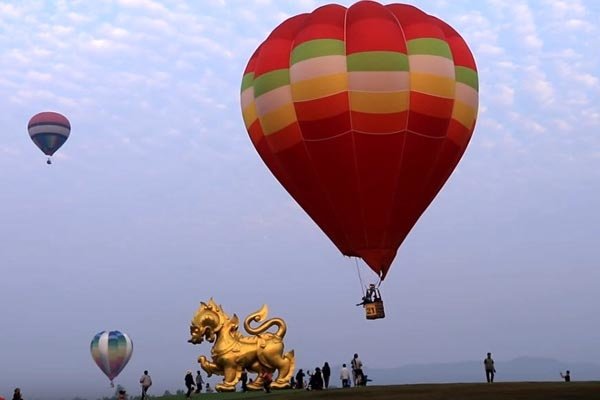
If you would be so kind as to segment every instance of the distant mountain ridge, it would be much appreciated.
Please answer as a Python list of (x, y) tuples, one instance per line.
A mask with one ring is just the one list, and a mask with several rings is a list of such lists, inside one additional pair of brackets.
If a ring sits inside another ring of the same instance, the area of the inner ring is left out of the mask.
[[(482, 361), (471, 361), (444, 363), (420, 364), (411, 364), (395, 368), (382, 369), (365, 367), (365, 372), (372, 381), (372, 385), (382, 385), (424, 383), (480, 382), (485, 381), (485, 374)], [(570, 363), (548, 358), (530, 357), (520, 357), (509, 361), (496, 360), (495, 365), (497, 371), (495, 381), (561, 381), (560, 371), (571, 370), (572, 381), (600, 381), (600, 364), (588, 363)], [(332, 382), (338, 384), (335, 380), (337, 376), (334, 372)], [(338, 366), (334, 371), (340, 371)]]

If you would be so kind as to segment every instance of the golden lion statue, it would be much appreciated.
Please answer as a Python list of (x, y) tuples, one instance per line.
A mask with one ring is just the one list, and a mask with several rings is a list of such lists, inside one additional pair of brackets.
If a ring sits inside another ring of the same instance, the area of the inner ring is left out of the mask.
[[(244, 321), (244, 327), (248, 334), (254, 336), (244, 336), (238, 331), (239, 320), (235, 313), (231, 319), (222, 308), (211, 299), (207, 304), (202, 302), (193, 319), (190, 328), (191, 338), (189, 342), (193, 344), (201, 344), (204, 339), (214, 344), (211, 351), (212, 361), (208, 361), (205, 356), (199, 356), (198, 361), (209, 377), (213, 374), (224, 376), (223, 382), (214, 386), (218, 392), (227, 392), (234, 391), (244, 369), (258, 374), (252, 383), (247, 384), (248, 390), (262, 390), (263, 386), (262, 371), (272, 373), (278, 370), (278, 374), (271, 384), (271, 388), (276, 389), (290, 388), (290, 380), (294, 373), (295, 363), (294, 350), (283, 354), (283, 339), (287, 328), (285, 322), (280, 318), (274, 318), (264, 321), (268, 313), (268, 307), (264, 304), (261, 309), (249, 315)], [(266, 332), (271, 326), (278, 326), (276, 333)], [(254, 328), (249, 325), (253, 321), (261, 324)]]

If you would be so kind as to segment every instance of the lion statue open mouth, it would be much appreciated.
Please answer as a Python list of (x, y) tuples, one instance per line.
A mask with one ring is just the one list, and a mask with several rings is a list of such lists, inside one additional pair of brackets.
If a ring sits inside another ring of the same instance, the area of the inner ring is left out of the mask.
[[(293, 350), (283, 354), (283, 339), (287, 328), (285, 322), (280, 318), (272, 318), (264, 321), (268, 314), (268, 308), (265, 304), (261, 309), (247, 316), (244, 322), (244, 328), (250, 336), (244, 336), (238, 331), (239, 325), (239, 319), (235, 314), (230, 318), (211, 298), (208, 304), (202, 302), (191, 323), (190, 329), (191, 337), (189, 342), (193, 344), (200, 344), (205, 340), (214, 344), (211, 351), (212, 361), (208, 361), (205, 356), (199, 356), (198, 361), (209, 377), (213, 374), (224, 376), (222, 383), (215, 385), (216, 390), (222, 392), (234, 391), (243, 370), (257, 373), (256, 379), (251, 383), (246, 384), (249, 390), (262, 390), (263, 382), (260, 373), (265, 371), (278, 373), (270, 387), (274, 389), (284, 389), (290, 387), (290, 380), (293, 375), (295, 366), (295, 359)], [(277, 331), (273, 333), (266, 331), (273, 326), (277, 326)], [(250, 326), (251, 322), (260, 323), (255, 329)]]

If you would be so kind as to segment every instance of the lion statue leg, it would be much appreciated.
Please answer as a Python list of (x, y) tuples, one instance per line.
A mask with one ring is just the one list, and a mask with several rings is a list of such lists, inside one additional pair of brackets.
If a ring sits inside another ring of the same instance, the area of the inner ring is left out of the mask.
[(271, 387), (274, 389), (284, 389), (290, 387), (290, 380), (293, 375), (295, 367), (295, 363), (294, 350), (288, 352), (282, 356), (270, 361), (274, 364), (273, 366), (278, 370), (278, 374), (276, 379), (272, 382)]
[(203, 370), (207, 373), (207, 377), (209, 377), (215, 374), (219, 375), (223, 375), (223, 370), (216, 364), (207, 360), (205, 356), (199, 356), (198, 360)]
[(263, 382), (261, 376), (260, 378), (260, 374), (262, 367), (259, 361), (257, 360), (247, 367), (247, 371), (248, 370), (257, 374), (256, 378), (255, 379), (252, 383), (247, 383), (248, 390), (254, 391), (258, 391), (263, 389)]
[(217, 391), (222, 392), (234, 392), (236, 389), (236, 385), (240, 378), (241, 374), (241, 370), (238, 366), (235, 362), (226, 363), (226, 365), (223, 369), (223, 373), (224, 377), (222, 383), (217, 384), (215, 387)]

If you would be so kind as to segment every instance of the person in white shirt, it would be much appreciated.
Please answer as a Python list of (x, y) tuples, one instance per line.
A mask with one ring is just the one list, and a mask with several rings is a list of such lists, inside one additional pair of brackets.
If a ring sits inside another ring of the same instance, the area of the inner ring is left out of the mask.
[(363, 382), (362, 383), (363, 377), (363, 373), (362, 369), (363, 365), (360, 359), (359, 358), (357, 353), (355, 353), (353, 358), (351, 362), (352, 372), (353, 374), (354, 386), (360, 386)]
[(342, 382), (342, 388), (346, 388), (350, 387), (350, 373), (346, 365), (347, 364), (343, 364), (340, 374), (340, 378)]
[(149, 375), (147, 370), (145, 370), (143, 375), (142, 376), (139, 381), (141, 385), (142, 391), (141, 400), (145, 400), (146, 398), (147, 392), (150, 387), (152, 384), (152, 380), (150, 376)]

